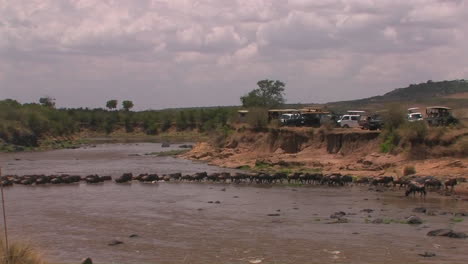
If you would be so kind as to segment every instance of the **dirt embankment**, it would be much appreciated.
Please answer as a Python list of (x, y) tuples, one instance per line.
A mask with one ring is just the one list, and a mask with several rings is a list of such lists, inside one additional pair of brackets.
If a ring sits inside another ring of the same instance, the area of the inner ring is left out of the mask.
[(231, 168), (256, 168), (264, 166), (275, 169), (282, 169), (286, 168), (293, 169), (314, 169), (326, 172), (336, 172), (345, 173), (357, 176), (368, 176), (389, 175), (398, 177), (402, 175), (405, 166), (415, 166), (416, 174), (437, 176), (442, 178), (451, 177), (468, 177), (468, 157), (447, 157), (429, 158), (422, 160), (410, 159), (408, 153), (402, 153), (397, 155), (381, 153), (380, 149), (381, 139), (378, 132), (351, 129), (347, 130), (337, 129), (331, 130), (303, 128), (287, 129), (272, 129), (261, 132), (255, 132), (247, 129), (239, 130), (228, 138), (223, 146), (217, 147), (205, 142), (197, 144), (193, 150), (182, 156), (189, 159), (205, 161), (211, 164)]

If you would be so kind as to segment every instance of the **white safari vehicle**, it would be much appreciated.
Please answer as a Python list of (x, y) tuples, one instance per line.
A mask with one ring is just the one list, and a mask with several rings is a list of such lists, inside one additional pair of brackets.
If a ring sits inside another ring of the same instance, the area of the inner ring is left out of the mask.
[(420, 121), (421, 121), (423, 120), (423, 116), (421, 112), (420, 113), (419, 108), (415, 107), (414, 108), (410, 108), (408, 109), (408, 113), (407, 118), (409, 122)]
[(352, 128), (359, 127), (359, 123), (360, 115), (343, 115), (340, 120), (337, 121), (339, 126), (343, 128)]

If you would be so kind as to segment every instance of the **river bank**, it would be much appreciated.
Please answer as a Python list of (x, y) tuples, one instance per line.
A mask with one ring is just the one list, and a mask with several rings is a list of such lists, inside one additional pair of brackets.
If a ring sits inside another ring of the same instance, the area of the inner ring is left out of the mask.
[(18, 145), (9, 144), (0, 142), (0, 153), (28, 152), (67, 149), (75, 149), (81, 147), (89, 147), (97, 144), (126, 143), (172, 143), (174, 144), (186, 142), (204, 142), (208, 140), (208, 135), (204, 133), (200, 133), (196, 130), (190, 131), (176, 131), (176, 129), (172, 129), (166, 132), (160, 133), (156, 135), (148, 135), (139, 129), (135, 129), (135, 131), (128, 133), (123, 129), (119, 129), (109, 134), (85, 129), (71, 136), (61, 137), (47, 137), (39, 141), (37, 146), (34, 147), (30, 146), (29, 147)]
[(397, 179), (404, 175), (407, 168), (412, 168), (414, 176), (434, 176), (441, 179), (456, 178), (468, 178), (468, 157), (462, 155), (442, 156), (435, 155), (438, 152), (459, 146), (455, 143), (451, 145), (437, 146), (426, 151), (434, 155), (428, 155), (424, 158), (415, 158), (410, 152), (402, 152), (397, 154), (380, 152), (382, 140), (378, 132), (355, 129), (314, 130), (302, 128), (292, 128), (255, 132), (247, 130), (238, 131), (226, 139), (224, 144), (220, 146), (207, 142), (198, 143), (192, 150), (179, 156), (188, 159), (206, 162), (213, 165), (229, 168), (239, 168), (260, 171), (281, 171), (285, 172), (302, 171), (319, 171), (325, 173), (338, 173), (361, 177), (391, 176)]

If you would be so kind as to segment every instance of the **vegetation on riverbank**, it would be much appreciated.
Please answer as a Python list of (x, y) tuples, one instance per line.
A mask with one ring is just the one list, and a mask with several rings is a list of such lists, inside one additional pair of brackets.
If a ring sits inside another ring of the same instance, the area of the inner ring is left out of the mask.
[(16, 242), (10, 243), (9, 246), (8, 252), (6, 252), (5, 244), (4, 244), (3, 240), (0, 240), (0, 263), (3, 264), (42, 264), (46, 263), (39, 252), (30, 245), (28, 244)]
[(183, 154), (189, 151), (191, 149), (181, 149), (177, 150), (163, 151), (159, 152), (145, 153), (145, 155), (160, 157), (168, 157), (172, 156), (172, 157)]
[[(109, 100), (105, 105), (107, 109), (101, 108), (93, 109), (83, 108), (71, 109), (65, 108), (57, 109), (53, 98), (41, 98), (38, 103), (21, 104), (11, 99), (0, 101), (0, 151), (17, 151), (62, 148), (74, 148), (85, 142), (92, 141), (96, 139), (113, 142), (141, 141), (160, 142), (166, 141), (175, 142), (212, 140), (219, 146), (223, 146), (236, 127), (235, 123), (238, 121), (237, 111), (241, 107), (218, 107), (150, 110), (137, 112), (131, 111), (134, 102), (126, 100), (122, 102), (122, 109), (117, 110), (117, 100)], [(373, 111), (388, 107), (383, 105), (398, 101), (400, 107), (424, 102), (437, 103), (441, 102), (449, 106), (460, 107), (455, 111), (461, 120), (468, 118), (466, 108), (468, 98), (456, 95), (468, 92), (468, 83), (464, 80), (453, 80), (455, 81), (428, 82), (397, 89), (384, 95), (353, 101), (330, 103), (322, 106), (339, 113), (357, 106), (360, 109)], [(450, 152), (467, 155), (468, 140), (457, 140), (464, 135), (457, 134), (450, 128), (429, 129), (422, 123), (400, 122), (403, 117), (401, 110), (395, 123), (383, 130), (381, 152), (392, 153), (404, 150), (436, 145), (440, 142), (444, 145), (453, 141), (460, 143), (457, 150), (437, 150), (446, 156)], [(277, 129), (280, 124), (268, 121), (265, 106), (276, 106), (284, 103), (284, 82), (264, 80), (257, 83), (259, 87), (241, 98), (242, 104), (251, 108), (246, 122), (248, 127), (260, 132), (272, 128)], [(329, 131), (332, 127), (324, 127), (323, 131)], [(451, 139), (448, 135), (454, 135)]]
[(55, 109), (52, 104), (39, 104), (33, 103), (21, 104), (13, 100), (7, 99), (0, 102), (0, 151), (20, 151), (47, 148), (61, 148), (74, 147), (82, 143), (81, 140), (88, 138), (127, 139), (131, 138), (143, 140), (149, 139), (153, 141), (174, 141), (178, 140), (185, 141), (197, 140), (205, 136), (218, 131), (225, 131), (229, 121), (236, 109), (232, 107), (185, 109), (177, 109), (154, 111), (133, 112), (128, 110), (112, 111), (101, 109)]

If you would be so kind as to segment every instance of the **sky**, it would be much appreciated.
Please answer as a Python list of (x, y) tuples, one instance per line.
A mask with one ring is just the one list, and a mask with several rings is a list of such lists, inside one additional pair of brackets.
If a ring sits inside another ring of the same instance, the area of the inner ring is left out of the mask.
[(239, 97), (256, 88), (256, 82), (263, 79), (281, 80), (286, 83), (286, 99), (288, 103), (319, 103), (360, 98), (383, 94), (393, 89), (431, 80), (468, 79), (468, 0), (198, 0), (0, 0), (0, 99), (11, 98), (23, 102), (37, 102), (40, 97), (49, 96), (55, 98), (58, 107), (104, 107), (108, 99), (133, 100), (136, 110), (178, 107), (240, 105)]

